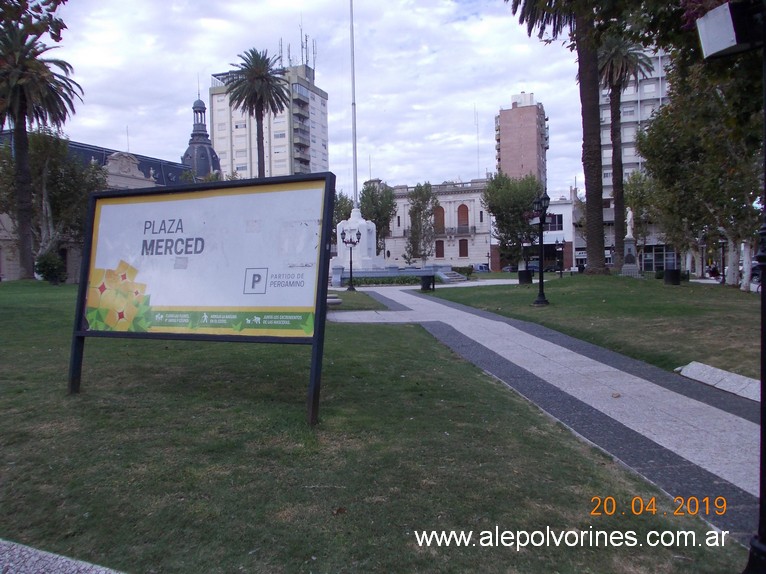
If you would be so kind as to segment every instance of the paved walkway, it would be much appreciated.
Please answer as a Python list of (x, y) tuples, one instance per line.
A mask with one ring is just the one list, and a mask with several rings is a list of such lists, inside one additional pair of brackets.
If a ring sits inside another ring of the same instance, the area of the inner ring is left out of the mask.
[(360, 288), (388, 306), (389, 311), (330, 311), (328, 321), (339, 322), (420, 323), (445, 345), (505, 383), (577, 433), (675, 497), (726, 497), (727, 509), (725, 516), (707, 516), (708, 521), (746, 544), (757, 528), (757, 501), (759, 482), (759, 403), (572, 338), (537, 325), (509, 319), (418, 293), (410, 287)]

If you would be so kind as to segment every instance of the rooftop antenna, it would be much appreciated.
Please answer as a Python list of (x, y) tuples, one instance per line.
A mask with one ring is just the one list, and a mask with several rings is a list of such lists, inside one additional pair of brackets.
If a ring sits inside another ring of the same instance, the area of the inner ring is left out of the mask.
[(316, 70), (316, 66), (317, 48), (316, 39), (312, 40), (312, 67), (315, 71)]
[(350, 0), (350, 34), (351, 56), (351, 68), (352, 80), (351, 84), (352, 90), (352, 127), (353, 185), (353, 202), (354, 208), (359, 208), (358, 197), (357, 166), (357, 148), (356, 125), (356, 110), (355, 87), (354, 45), (354, 30), (353, 7), (353, 0)]

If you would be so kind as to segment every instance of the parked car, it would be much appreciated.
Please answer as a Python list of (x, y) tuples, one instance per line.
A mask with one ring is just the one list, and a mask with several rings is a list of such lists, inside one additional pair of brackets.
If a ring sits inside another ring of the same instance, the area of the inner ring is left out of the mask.
[(502, 268), (503, 273), (504, 272), (517, 272), (518, 270), (518, 265), (507, 265)]
[(478, 264), (472, 266), (475, 273), (486, 273), (490, 272), (490, 269), (488, 264)]

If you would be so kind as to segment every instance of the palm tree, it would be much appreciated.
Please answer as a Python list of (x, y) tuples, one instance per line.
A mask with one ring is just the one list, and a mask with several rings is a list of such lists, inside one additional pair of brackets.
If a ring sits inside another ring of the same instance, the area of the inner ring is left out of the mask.
[(0, 27), (0, 129), (8, 121), (12, 124), (15, 161), (16, 227), (18, 237), (20, 273), (21, 279), (34, 277), (32, 179), (30, 169), (29, 155), (28, 124), (51, 125), (60, 128), (74, 111), (74, 100), (81, 99), (82, 89), (78, 83), (68, 77), (73, 68), (64, 60), (44, 58), (50, 48), (40, 42), (40, 32), (26, 29), (20, 22), (5, 20)]
[(266, 50), (259, 52), (253, 48), (240, 55), (242, 62), (238, 64), (230, 64), (237, 68), (230, 72), (227, 81), (227, 92), (233, 105), (256, 119), (257, 135), (258, 177), (265, 177), (265, 162), (263, 121), (265, 113), (269, 112), (275, 115), (283, 111), (290, 102), (290, 97), (287, 81), (284, 76), (286, 72), (284, 68), (276, 66), (278, 60), (278, 56), (269, 57)]
[(570, 0), (504, 0), (511, 3), (511, 10), (514, 15), (518, 13), (522, 24), (526, 23), (529, 36), (536, 28), (541, 39), (547, 31), (554, 40), (566, 31), (571, 32), (577, 54), (579, 86), (583, 132), (582, 158), (586, 195), (586, 248), (589, 273), (607, 273), (605, 263), (602, 194), (602, 171), (600, 129), (599, 86), (596, 20), (599, 15), (602, 21), (609, 21), (604, 15), (596, 14), (597, 10), (605, 10), (607, 5), (602, 6), (592, 2), (577, 2)]
[(623, 263), (625, 228), (625, 202), (624, 195), (621, 126), (621, 94), (633, 78), (638, 88), (639, 74), (644, 77), (652, 70), (651, 60), (644, 52), (642, 47), (619, 34), (609, 33), (604, 36), (598, 51), (599, 73), (602, 86), (609, 90), (611, 120), (612, 166), (612, 175), (614, 210), (615, 247), (614, 262), (615, 268), (621, 268)]

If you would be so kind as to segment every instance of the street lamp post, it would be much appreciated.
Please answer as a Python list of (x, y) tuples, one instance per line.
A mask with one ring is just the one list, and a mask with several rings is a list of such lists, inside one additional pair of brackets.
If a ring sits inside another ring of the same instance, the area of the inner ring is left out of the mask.
[(550, 198), (544, 190), (543, 194), (535, 199), (533, 203), (533, 210), (539, 214), (538, 230), (539, 234), (539, 284), (538, 295), (536, 299), (533, 303), (534, 306), (542, 306), (550, 304), (544, 295), (544, 244), (543, 227), (545, 223), (547, 210), (550, 204)]
[(353, 248), (360, 242), (361, 238), (361, 233), (358, 229), (355, 235), (355, 237), (353, 236), (346, 238), (346, 232), (344, 228), (341, 233), (341, 240), (345, 245), (349, 246), (350, 264), (350, 270), (349, 285), (346, 291), (356, 291), (353, 282)]
[(563, 279), (563, 257), (564, 243), (556, 239), (555, 245), (557, 256), (557, 264), (559, 272), (559, 277)]

